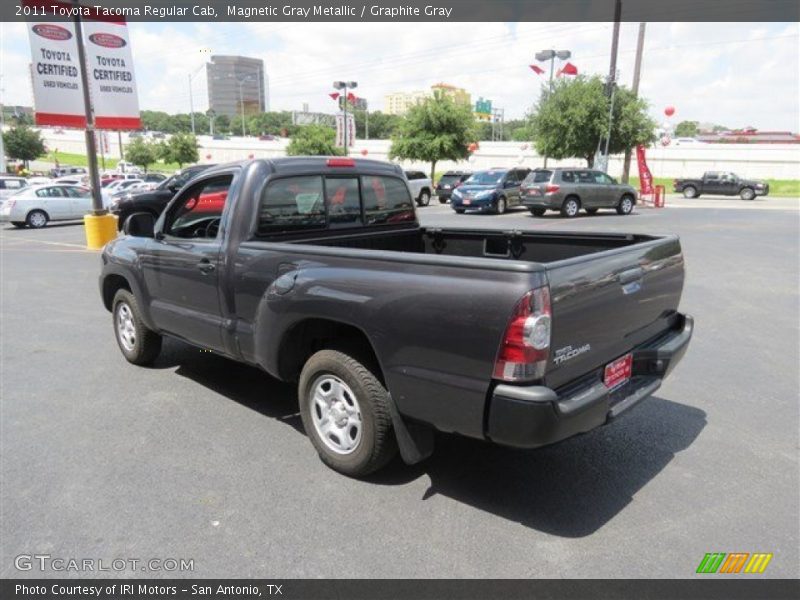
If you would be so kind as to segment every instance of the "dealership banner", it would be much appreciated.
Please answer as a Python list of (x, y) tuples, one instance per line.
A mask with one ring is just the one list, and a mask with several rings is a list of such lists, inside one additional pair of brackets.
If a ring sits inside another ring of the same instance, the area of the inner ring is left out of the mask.
[[(86, 124), (75, 24), (68, 20), (38, 20), (35, 16), (43, 14), (35, 10), (28, 22), (28, 28), (32, 60), (32, 79), (37, 126), (59, 126), (83, 128)], [(139, 129), (141, 124), (131, 50), (125, 19), (104, 17), (96, 11), (89, 11), (82, 18), (88, 77), (96, 127), (106, 129)], [(25, 5), (38, 8), (43, 0), (28, 0)]]
[(338, 147), (351, 146), (356, 138), (356, 131), (354, 115), (352, 113), (348, 113), (346, 123), (344, 113), (340, 113), (336, 115), (336, 138), (335, 145)]
[(646, 148), (642, 145), (638, 145), (636, 148), (636, 152), (640, 184), (640, 193), (644, 195), (651, 194), (653, 193), (652, 180), (652, 175), (646, 161)]

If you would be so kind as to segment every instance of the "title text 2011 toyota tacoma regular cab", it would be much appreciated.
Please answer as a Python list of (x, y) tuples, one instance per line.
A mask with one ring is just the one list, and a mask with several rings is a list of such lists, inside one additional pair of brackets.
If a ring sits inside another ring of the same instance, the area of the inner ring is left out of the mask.
[(101, 294), (122, 353), (132, 364), (149, 364), (159, 353), (162, 335), (174, 336), (227, 357), (259, 367), (278, 379), (298, 382), (299, 407), (305, 429), (324, 462), (340, 472), (360, 477), (382, 467), (398, 450), (408, 464), (424, 459), (432, 450), (435, 429), (517, 447), (535, 447), (556, 442), (607, 423), (655, 391), (684, 354), (692, 333), (693, 319), (678, 312), (684, 274), (682, 250), (676, 236), (422, 228), (416, 219), (408, 183), (399, 167), (383, 162), (345, 158), (287, 158), (222, 165), (204, 171), (180, 190), (156, 223), (150, 214), (131, 214), (124, 227), (126, 235), (108, 244), (102, 254)]

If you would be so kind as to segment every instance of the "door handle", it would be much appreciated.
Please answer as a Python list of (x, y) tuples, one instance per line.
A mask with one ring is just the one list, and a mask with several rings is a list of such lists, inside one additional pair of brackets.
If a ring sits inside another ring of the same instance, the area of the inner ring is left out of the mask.
[(212, 273), (216, 269), (215, 265), (211, 263), (208, 259), (202, 259), (197, 266), (200, 271), (204, 274)]

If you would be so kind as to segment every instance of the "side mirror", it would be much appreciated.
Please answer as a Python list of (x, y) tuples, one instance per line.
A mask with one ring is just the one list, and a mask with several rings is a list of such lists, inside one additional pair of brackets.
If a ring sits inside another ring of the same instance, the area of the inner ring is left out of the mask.
[(130, 214), (123, 224), (123, 230), (124, 234), (136, 237), (141, 237), (152, 238), (156, 235), (154, 234), (155, 218), (151, 213), (141, 212)]

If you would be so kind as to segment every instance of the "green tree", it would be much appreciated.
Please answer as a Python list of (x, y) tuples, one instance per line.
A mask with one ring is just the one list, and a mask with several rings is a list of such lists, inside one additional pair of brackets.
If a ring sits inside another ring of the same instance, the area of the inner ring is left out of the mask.
[(187, 163), (193, 163), (199, 161), (198, 145), (196, 137), (187, 133), (176, 133), (171, 136), (169, 140), (160, 144), (158, 150), (159, 157), (163, 159), (166, 163), (177, 163), (180, 168)]
[(437, 162), (443, 160), (462, 160), (469, 156), (468, 145), (475, 140), (475, 122), (470, 106), (455, 102), (445, 95), (437, 94), (410, 109), (392, 140), (388, 157), (431, 162), (431, 179), (435, 179), (435, 170)]
[[(591, 168), (601, 138), (605, 143), (609, 121), (609, 99), (605, 92), (605, 83), (598, 77), (587, 78), (581, 75), (571, 80), (558, 81), (552, 94), (542, 96), (530, 121), (532, 140), (539, 153), (556, 159), (583, 158)], [(609, 152), (614, 155), (640, 144), (648, 144), (655, 140), (656, 122), (647, 115), (647, 103), (633, 94), (629, 89), (620, 86), (615, 91)]]
[(682, 121), (676, 126), (675, 131), (675, 137), (695, 137), (698, 133), (698, 121)]
[(135, 165), (140, 166), (146, 171), (150, 165), (156, 161), (160, 154), (159, 145), (149, 142), (137, 137), (125, 147), (125, 156), (127, 160)]
[(292, 137), (289, 144), (286, 149), (287, 155), (293, 156), (302, 155), (317, 156), (342, 155), (342, 150), (335, 146), (335, 132), (332, 128), (320, 125), (307, 125), (300, 128)]
[(22, 160), (27, 168), (29, 161), (34, 160), (47, 152), (39, 131), (31, 129), (24, 125), (19, 125), (14, 127), (3, 133), (3, 140), (6, 155), (12, 159)]

